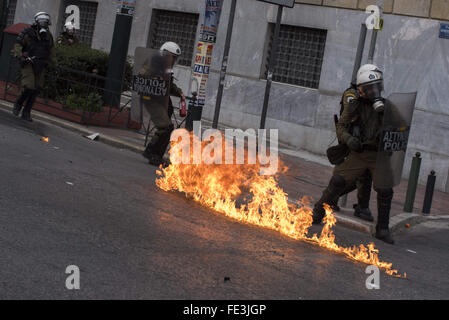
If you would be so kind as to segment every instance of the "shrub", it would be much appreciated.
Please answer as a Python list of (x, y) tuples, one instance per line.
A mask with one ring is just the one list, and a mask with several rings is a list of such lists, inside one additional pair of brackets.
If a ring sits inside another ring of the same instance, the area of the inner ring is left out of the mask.
[[(91, 111), (100, 111), (102, 102), (101, 98), (104, 94), (105, 80), (94, 76), (106, 77), (109, 60), (109, 54), (105, 52), (91, 48), (85, 44), (77, 44), (79, 45), (68, 46), (56, 45), (54, 49), (53, 63), (48, 69), (44, 89), (44, 97), (62, 103), (66, 108), (73, 109), (83, 109)], [(128, 60), (125, 67), (124, 87), (123, 91), (129, 90), (132, 77), (132, 65)], [(65, 68), (75, 70), (72, 72), (64, 70)], [(75, 71), (86, 73), (85, 75), (81, 74)], [(89, 99), (86, 101), (80, 101), (83, 99)], [(62, 67), (62, 69), (57, 68)]]
[(102, 97), (96, 93), (93, 92), (87, 95), (70, 94), (66, 96), (63, 102), (64, 107), (68, 109), (77, 110), (84, 110), (90, 112), (100, 112), (102, 104)]

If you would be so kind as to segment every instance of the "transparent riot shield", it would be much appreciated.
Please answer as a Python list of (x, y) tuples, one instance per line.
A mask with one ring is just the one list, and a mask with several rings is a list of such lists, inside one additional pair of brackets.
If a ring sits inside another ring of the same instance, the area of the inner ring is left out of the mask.
[(134, 58), (133, 81), (132, 87), (133, 95), (133, 100), (131, 108), (131, 116), (132, 120), (144, 124), (145, 128), (149, 128), (148, 124), (150, 119), (151, 108), (165, 108), (168, 110), (169, 97), (172, 75), (171, 73), (173, 61), (169, 61), (173, 58), (161, 54), (160, 50), (138, 47), (135, 52)]
[(382, 129), (380, 133), (380, 143), (375, 172), (373, 183), (376, 188), (392, 188), (398, 185), (401, 180), (405, 156), (407, 148), (417, 93), (393, 93), (385, 102), (385, 108)]

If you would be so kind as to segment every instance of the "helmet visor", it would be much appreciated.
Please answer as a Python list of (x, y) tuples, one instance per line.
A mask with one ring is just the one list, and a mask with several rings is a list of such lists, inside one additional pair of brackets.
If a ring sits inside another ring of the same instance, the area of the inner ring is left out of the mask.
[(36, 22), (39, 27), (41, 28), (48, 29), (49, 25), (49, 21), (48, 17), (44, 16), (40, 16), (36, 18)]
[(176, 64), (178, 60), (179, 56), (180, 55), (176, 55), (166, 50), (164, 50), (163, 53), (164, 57), (166, 57), (170, 66), (170, 68), (173, 68)]
[(361, 93), (364, 98), (371, 100), (375, 100), (382, 97), (381, 94), (384, 89), (382, 79), (377, 81), (365, 84), (362, 84), (358, 86)]

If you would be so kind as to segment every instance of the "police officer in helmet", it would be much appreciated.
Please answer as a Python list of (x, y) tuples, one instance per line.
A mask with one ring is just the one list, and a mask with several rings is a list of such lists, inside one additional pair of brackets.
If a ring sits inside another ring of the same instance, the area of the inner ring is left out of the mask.
[(17, 117), (22, 110), (22, 120), (32, 121), (30, 112), (39, 92), (43, 85), (45, 69), (51, 57), (52, 51), (54, 44), (53, 37), (49, 29), (51, 23), (51, 19), (49, 14), (45, 12), (38, 12), (34, 18), (34, 22), (32, 26), (23, 30), (19, 35), (14, 46), (13, 55), (19, 59), (21, 70), (21, 93), (14, 106), (13, 112)]
[(76, 35), (76, 31), (75, 26), (72, 22), (67, 22), (64, 27), (64, 30), (62, 34), (58, 37), (57, 42), (58, 44), (63, 45), (69, 46), (78, 44), (79, 40)]
[[(384, 100), (381, 95), (383, 88), (383, 73), (375, 66), (362, 66), (359, 71), (357, 77), (356, 89), (348, 90), (343, 98), (343, 113), (337, 125), (337, 133), (338, 139), (347, 145), (351, 151), (345, 161), (335, 167), (333, 175), (328, 186), (323, 192), (322, 196), (315, 205), (313, 211), (313, 224), (320, 224), (325, 215), (324, 204), (328, 204), (341, 195), (347, 187), (354, 184), (358, 178), (364, 175), (368, 169), (373, 177), (376, 169), (377, 156), (379, 148), (379, 137), (383, 122)], [(393, 192), (393, 188), (378, 188), (374, 183), (374, 188), (377, 193), (378, 211), (378, 216), (376, 230), (376, 238), (390, 244), (395, 243), (389, 231), (389, 219)], [(356, 136), (349, 130), (354, 123), (359, 124), (360, 134)]]
[[(357, 189), (357, 204), (354, 205), (354, 215), (363, 220), (371, 222), (374, 221), (369, 205), (371, 196), (372, 182), (372, 177), (370, 171), (366, 170), (365, 174), (358, 178), (354, 185), (347, 186), (343, 192), (339, 197), (328, 203), (334, 211), (339, 211), (338, 202), (339, 198)], [(345, 101), (357, 98), (357, 89), (356, 78), (355, 81), (351, 82), (351, 87), (345, 90), (342, 97), (341, 104), (340, 116), (343, 114)], [(369, 71), (376, 71), (378, 67), (372, 64), (365, 64), (358, 71), (358, 73), (363, 73)], [(353, 123), (348, 131), (353, 135), (360, 136), (360, 127), (358, 123)]]
[[(157, 166), (166, 164), (163, 158), (170, 141), (170, 136), (174, 129), (171, 118), (173, 114), (173, 105), (170, 98), (168, 106), (141, 97), (141, 101), (150, 115), (152, 121), (156, 127), (156, 131), (142, 155), (149, 160), (149, 164)], [(163, 66), (160, 72), (171, 74), (171, 80), (170, 95), (179, 97), (185, 102), (185, 97), (181, 89), (174, 84), (173, 79), (173, 69), (177, 61), (181, 54), (181, 49), (175, 42), (166, 42), (160, 47), (160, 57), (153, 57), (153, 61), (144, 63), (143, 69), (140, 73), (142, 76), (151, 72), (159, 72), (153, 69), (159, 69)]]

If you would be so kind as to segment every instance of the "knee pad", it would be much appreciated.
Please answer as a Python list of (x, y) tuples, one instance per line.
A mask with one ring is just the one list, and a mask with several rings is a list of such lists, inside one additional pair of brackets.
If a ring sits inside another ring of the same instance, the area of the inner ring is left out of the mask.
[(394, 192), (392, 188), (376, 188), (375, 190), (377, 193), (379, 198), (386, 199), (392, 199), (393, 197)]

